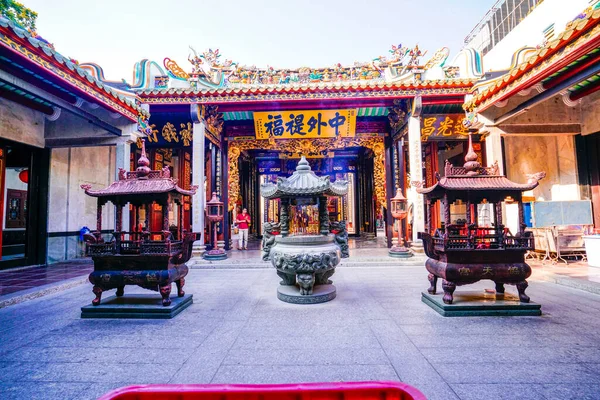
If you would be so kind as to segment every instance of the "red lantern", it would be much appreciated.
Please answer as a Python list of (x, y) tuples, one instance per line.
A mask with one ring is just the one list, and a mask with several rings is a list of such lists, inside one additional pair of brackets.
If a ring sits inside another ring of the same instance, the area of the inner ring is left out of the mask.
[(29, 177), (29, 173), (28, 169), (25, 169), (21, 171), (18, 176), (19, 176), (19, 179), (24, 183), (28, 184)]

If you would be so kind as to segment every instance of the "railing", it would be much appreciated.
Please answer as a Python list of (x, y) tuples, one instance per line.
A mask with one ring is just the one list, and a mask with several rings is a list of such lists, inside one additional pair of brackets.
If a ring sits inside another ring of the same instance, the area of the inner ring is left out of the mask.
[(90, 256), (109, 255), (115, 253), (115, 242), (109, 242), (107, 243), (94, 244), (88, 243), (87, 246), (87, 255)]
[(535, 246), (534, 239), (530, 232), (526, 232), (523, 236), (513, 236), (505, 227), (491, 228), (481, 228), (474, 226), (452, 226), (445, 231), (437, 230), (433, 239), (433, 246), (436, 251), (477, 250), (502, 250), (506, 249), (519, 250), (533, 250)]
[(123, 254), (138, 254), (140, 251), (140, 241), (138, 240), (124, 240), (119, 242), (120, 249), (120, 253)]
[[(169, 232), (149, 232), (116, 232), (113, 236), (113, 240), (105, 243), (87, 243), (87, 254), (90, 256), (115, 255), (167, 255), (172, 256), (181, 253), (183, 246), (183, 241), (172, 241), (173, 235)], [(158, 236), (163, 240), (152, 240), (150, 239)], [(123, 240), (126, 236), (129, 240)]]

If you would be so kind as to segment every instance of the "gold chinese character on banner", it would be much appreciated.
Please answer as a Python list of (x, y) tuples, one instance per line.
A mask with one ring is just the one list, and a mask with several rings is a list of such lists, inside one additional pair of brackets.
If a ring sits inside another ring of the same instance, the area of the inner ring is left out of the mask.
[(192, 125), (188, 121), (187, 126), (183, 123), (180, 125), (182, 129), (180, 133), (181, 138), (184, 144), (184, 146), (189, 146), (191, 142), (192, 138)]
[(151, 124), (149, 127), (151, 132), (148, 134), (147, 138), (148, 142), (158, 142), (158, 140), (157, 135), (158, 131), (156, 128), (155, 130), (156, 126), (155, 124)]
[(163, 127), (162, 131), (162, 135), (164, 139), (168, 142), (174, 141), (175, 142), (179, 142), (179, 138), (178, 138), (176, 130), (173, 124), (169, 122), (167, 122)]

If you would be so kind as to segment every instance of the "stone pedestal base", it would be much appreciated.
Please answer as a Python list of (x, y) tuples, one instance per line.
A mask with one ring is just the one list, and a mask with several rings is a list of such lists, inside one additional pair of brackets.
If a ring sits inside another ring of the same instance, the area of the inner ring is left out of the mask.
[(323, 285), (318, 285), (314, 286), (313, 293), (312, 295), (301, 295), (298, 286), (288, 286), (280, 285), (277, 290), (277, 296), (279, 300), (289, 303), (296, 304), (315, 304), (327, 302), (333, 300), (336, 296), (336, 287), (332, 284), (327, 284)]
[(88, 305), (81, 308), (81, 318), (112, 318), (135, 319), (171, 319), (193, 303), (193, 295), (187, 294), (182, 297), (173, 297), (170, 306), (163, 306), (161, 296), (154, 294), (132, 294), (122, 297), (112, 296), (102, 301), (98, 306)]
[(411, 250), (416, 254), (424, 254), (424, 249), (422, 240), (419, 239), (414, 241), (411, 244)]
[(227, 259), (227, 254), (225, 250), (221, 249), (216, 249), (218, 250), (211, 250), (204, 253), (203, 258), (206, 260), (222, 260)]
[(407, 248), (403, 246), (402, 247), (398, 246), (393, 246), (389, 251), (388, 253), (390, 257), (399, 258), (409, 258), (413, 257), (413, 253)]
[(205, 244), (200, 241), (195, 241), (192, 246), (192, 257), (202, 257), (205, 252), (206, 252), (206, 248)]
[(422, 291), (422, 301), (443, 316), (447, 317), (476, 316), (541, 316), (541, 305), (532, 302), (523, 304), (515, 294), (488, 292), (482, 290), (480, 291), (463, 291), (454, 293), (454, 300), (452, 304), (444, 304), (442, 294), (434, 295)]

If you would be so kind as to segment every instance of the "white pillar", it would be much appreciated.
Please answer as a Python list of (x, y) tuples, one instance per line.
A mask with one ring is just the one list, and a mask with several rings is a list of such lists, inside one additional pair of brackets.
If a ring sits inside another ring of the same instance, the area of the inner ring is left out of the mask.
[(410, 116), (408, 124), (409, 158), (411, 186), (407, 192), (407, 196), (409, 203), (413, 205), (413, 212), (412, 239), (413, 243), (420, 243), (417, 237), (417, 234), (424, 231), (425, 224), (424, 205), (423, 195), (417, 193), (415, 185), (411, 182), (423, 182), (423, 177), (421, 139), (421, 124), (420, 117)]
[(502, 150), (501, 133), (501, 129), (494, 127), (484, 127), (479, 131), (488, 131), (489, 135), (485, 139), (485, 147), (487, 163), (487, 166), (491, 166), (494, 162), (498, 161), (499, 170), (500, 174), (504, 173), (503, 157)]
[[(131, 144), (133, 143), (130, 139), (125, 141), (117, 144), (116, 147), (116, 157), (115, 180), (118, 180), (119, 168), (121, 168), (127, 171), (130, 171), (130, 162)], [(122, 230), (128, 233), (130, 220), (129, 210), (128, 206), (124, 206), (122, 214)]]
[(192, 196), (192, 228), (193, 232), (202, 234), (199, 240), (194, 243), (194, 247), (205, 245), (204, 231), (205, 221), (205, 190), (204, 186), (205, 174), (205, 121), (201, 118), (198, 122), (194, 122), (193, 127), (192, 154), (192, 185), (198, 185), (196, 195)]

